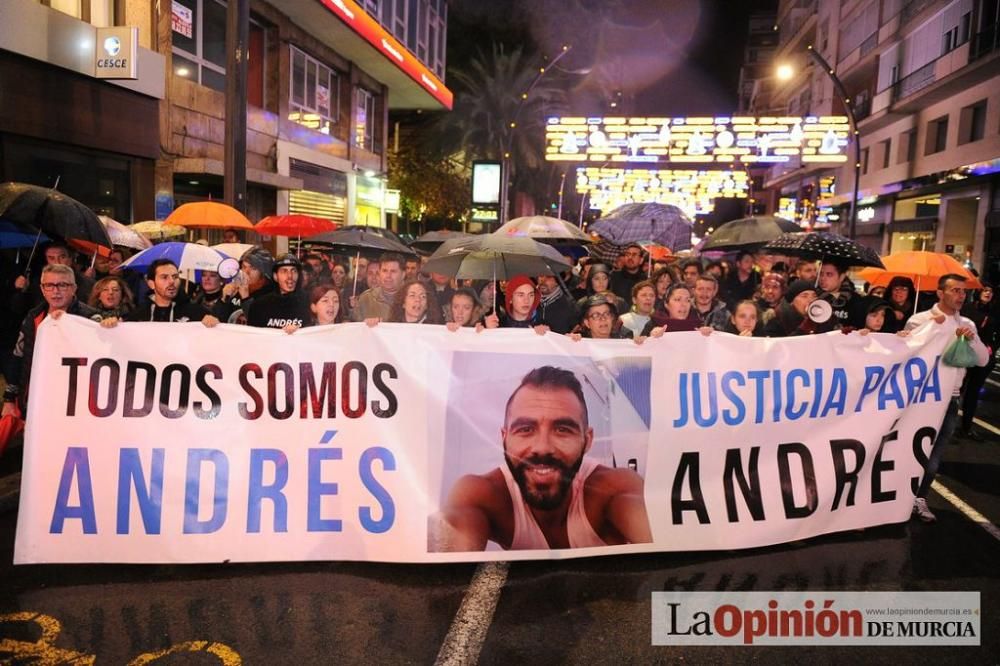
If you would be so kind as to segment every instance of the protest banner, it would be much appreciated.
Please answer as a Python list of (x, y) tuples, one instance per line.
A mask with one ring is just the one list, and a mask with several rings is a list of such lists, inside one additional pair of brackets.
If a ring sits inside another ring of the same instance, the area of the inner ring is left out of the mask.
[(932, 323), (906, 339), (890, 335), (829, 334), (787, 339), (754, 339), (721, 334), (675, 333), (637, 345), (627, 341), (580, 341), (522, 330), (448, 331), (444, 326), (347, 324), (299, 330), (295, 333), (222, 325), (134, 323), (107, 330), (87, 320), (70, 316), (41, 323), (33, 368), (15, 562), (187, 562), (345, 560), (431, 562), (558, 558), (639, 552), (749, 548), (909, 519), (914, 493), (958, 374), (938, 360), (952, 336)]

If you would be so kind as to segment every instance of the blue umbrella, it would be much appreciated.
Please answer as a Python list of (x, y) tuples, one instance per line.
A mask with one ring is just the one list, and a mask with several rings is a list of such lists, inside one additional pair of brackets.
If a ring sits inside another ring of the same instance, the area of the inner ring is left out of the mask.
[(199, 270), (218, 271), (219, 264), (229, 256), (212, 248), (194, 243), (176, 242), (160, 243), (138, 253), (122, 264), (122, 267), (144, 272), (156, 259), (168, 259), (175, 263), (180, 271), (195, 271)]
[(640, 241), (650, 241), (668, 248), (674, 253), (691, 248), (692, 223), (678, 207), (669, 204), (647, 203), (634, 203), (621, 206), (591, 225), (590, 231), (598, 234), (612, 244), (621, 246)]
[(46, 242), (50, 240), (48, 236), (38, 231), (32, 232), (27, 232), (13, 223), (5, 220), (0, 220), (0, 249), (16, 249), (33, 247), (37, 243)]

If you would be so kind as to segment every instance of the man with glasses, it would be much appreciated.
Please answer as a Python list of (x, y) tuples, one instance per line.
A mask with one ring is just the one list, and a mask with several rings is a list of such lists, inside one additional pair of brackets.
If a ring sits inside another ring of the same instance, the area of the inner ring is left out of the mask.
[(15, 406), (19, 401), (23, 414), (26, 406), (27, 389), (30, 376), (33, 350), (38, 327), (47, 316), (57, 320), (65, 313), (88, 318), (99, 319), (98, 311), (77, 299), (77, 287), (75, 274), (71, 267), (60, 263), (51, 263), (43, 267), (40, 278), (40, 287), (44, 302), (28, 312), (22, 323), (17, 341), (13, 350), (10, 366), (4, 371), (9, 382), (4, 392), (3, 401), (2, 416), (14, 413)]
[(583, 337), (594, 339), (622, 339), (628, 337), (622, 334), (621, 328), (616, 326), (618, 318), (618, 313), (615, 303), (604, 295), (594, 295), (585, 301), (582, 311), (580, 322), (581, 333), (570, 336), (577, 340)]
[(631, 290), (635, 284), (647, 278), (646, 274), (642, 269), (644, 253), (642, 247), (637, 244), (630, 244), (624, 249), (622, 269), (611, 272), (611, 291), (620, 298), (622, 303), (629, 303), (631, 298)]
[[(985, 366), (989, 359), (989, 352), (978, 336), (975, 324), (969, 319), (959, 314), (966, 297), (965, 277), (957, 274), (946, 274), (939, 279), (937, 292), (938, 302), (928, 310), (912, 315), (903, 330), (910, 332), (932, 321), (938, 326), (938, 334), (965, 338), (977, 356), (977, 366)], [(960, 405), (960, 392), (965, 372), (965, 368), (959, 368), (959, 376), (952, 394), (943, 423), (933, 444), (925, 470), (914, 500), (913, 512), (922, 522), (934, 522), (936, 518), (927, 505), (926, 496), (935, 476), (946, 446), (950, 440), (958, 424), (958, 412)]]

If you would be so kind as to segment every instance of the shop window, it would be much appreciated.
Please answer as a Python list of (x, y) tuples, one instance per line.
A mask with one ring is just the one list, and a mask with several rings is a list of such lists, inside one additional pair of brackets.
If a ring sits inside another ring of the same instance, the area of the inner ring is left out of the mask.
[[(226, 4), (218, 0), (171, 0), (171, 16), (173, 64), (173, 74), (201, 84), (221, 92), (225, 91), (225, 70), (227, 63), (226, 40)], [(252, 20), (250, 24), (248, 39), (248, 103), (262, 108), (264, 104), (264, 72), (265, 36), (263, 26)]]
[(927, 125), (927, 131), (925, 139), (925, 155), (929, 155), (944, 151), (946, 147), (946, 143), (948, 126), (948, 116), (943, 116), (939, 118), (931, 121)]
[(984, 139), (986, 119), (987, 101), (984, 99), (972, 105), (962, 108), (960, 115), (960, 119), (958, 144), (960, 145)]
[(332, 133), (332, 128), (338, 122), (340, 102), (340, 77), (337, 72), (292, 45), (291, 50), (291, 63), (292, 71), (290, 79), (291, 84), (289, 110), (289, 119), (328, 135)]
[(116, 0), (39, 0), (40, 3), (53, 9), (74, 17), (98, 27), (107, 27), (116, 25)]

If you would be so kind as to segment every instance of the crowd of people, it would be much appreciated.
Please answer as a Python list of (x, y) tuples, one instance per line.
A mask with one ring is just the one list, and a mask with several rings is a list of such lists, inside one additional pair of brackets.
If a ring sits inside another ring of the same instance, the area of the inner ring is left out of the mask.
[[(573, 269), (560, 276), (516, 276), (504, 281), (470, 281), (422, 271), (422, 262), (414, 256), (386, 253), (376, 259), (344, 257), (322, 250), (276, 256), (256, 245), (240, 258), (240, 271), (229, 281), (212, 271), (186, 272), (166, 258), (152, 262), (143, 273), (119, 267), (126, 257), (123, 249), (80, 265), (69, 247), (59, 241), (47, 243), (39, 252), (42, 265), (27, 275), (5, 257), (0, 309), (4, 314), (0, 341), (5, 382), (3, 414), (25, 406), (35, 332), (45, 317), (67, 314), (91, 318), (110, 328), (121, 322), (201, 322), (209, 328), (224, 322), (279, 329), (293, 335), (299, 328), (353, 321), (375, 326), (382, 322), (444, 325), (454, 331), (467, 326), (482, 332), (497, 328), (530, 328), (539, 334), (562, 334), (574, 338), (644, 340), (682, 331), (757, 337), (789, 337), (839, 330), (846, 334), (892, 333), (904, 335), (929, 319), (954, 318), (956, 333), (969, 339), (983, 363), (967, 372), (962, 392), (954, 397), (941, 437), (957, 426), (965, 438), (978, 438), (972, 427), (980, 392), (995, 362), (994, 353), (1000, 334), (992, 286), (971, 292), (960, 275), (944, 276), (934, 294), (918, 293), (909, 279), (896, 277), (885, 287), (858, 288), (848, 275), (850, 266), (833, 260), (820, 262), (739, 252), (731, 262), (688, 258), (681, 261), (652, 261), (639, 244), (626, 247), (613, 267), (590, 256), (575, 261)], [(934, 519), (922, 498), (927, 492), (922, 484), (915, 511), (924, 520)], [(932, 477), (940, 456), (936, 443), (925, 480)]]

